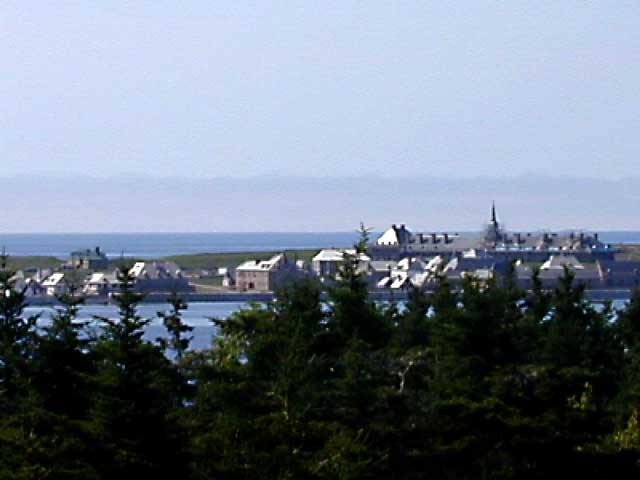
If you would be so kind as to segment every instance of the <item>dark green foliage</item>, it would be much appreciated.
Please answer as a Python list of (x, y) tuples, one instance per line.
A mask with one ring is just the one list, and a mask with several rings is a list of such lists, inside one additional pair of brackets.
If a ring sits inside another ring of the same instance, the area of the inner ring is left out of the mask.
[(92, 342), (85, 331), (86, 323), (75, 320), (79, 309), (86, 299), (73, 290), (58, 297), (61, 307), (57, 307), (50, 326), (44, 328), (44, 334), (40, 337), (36, 353), (34, 378), (45, 410), (73, 419), (83, 418), (89, 406), (87, 395), (89, 378), (93, 371), (93, 362), (88, 350)]
[(182, 321), (182, 311), (189, 307), (175, 291), (168, 299), (171, 309), (169, 312), (158, 312), (158, 316), (163, 320), (163, 324), (167, 330), (169, 337), (168, 339), (163, 338), (159, 338), (158, 341), (162, 349), (171, 351), (179, 363), (186, 352), (193, 337), (187, 336), (193, 329)]
[(179, 429), (173, 420), (172, 410), (180, 407), (180, 396), (169, 363), (160, 348), (142, 340), (143, 329), (151, 320), (142, 318), (137, 314), (136, 307), (143, 296), (133, 291), (133, 279), (130, 273), (130, 265), (121, 265), (119, 276), (120, 290), (115, 297), (119, 310), (119, 319), (100, 318), (104, 324), (103, 332), (94, 348), (97, 360), (94, 382), (95, 390), (89, 415), (91, 433), (96, 447), (95, 458), (96, 470), (105, 478), (116, 478), (122, 475), (162, 478), (185, 473), (181, 452)]
[(27, 394), (30, 373), (29, 369), (33, 351), (36, 316), (24, 317), (23, 312), (26, 305), (24, 292), (16, 290), (12, 278), (15, 272), (7, 269), (7, 256), (3, 254), (0, 259), (0, 405), (2, 412), (13, 411), (18, 408), (21, 398)]
[(0, 307), (0, 478), (152, 478), (395, 479), (626, 478), (640, 474), (640, 290), (622, 311), (590, 304), (568, 270), (553, 292), (544, 291), (536, 275), (531, 292), (517, 289), (512, 269), (499, 280), (480, 281), (468, 276), (457, 290), (441, 276), (430, 293), (410, 289), (406, 303), (372, 303), (357, 255), (365, 252), (366, 230), (326, 294), (310, 279), (283, 287), (273, 303), (253, 306), (216, 323), (220, 331), (208, 351), (188, 351), (191, 329), (181, 319), (186, 306), (178, 296), (171, 297), (168, 311), (159, 313), (170, 336), (154, 345), (141, 336), (149, 321), (136, 313), (141, 295), (134, 292), (128, 266), (121, 266), (118, 319), (101, 319), (104, 331), (95, 339), (76, 317), (83, 299), (72, 292), (63, 296), (50, 325), (37, 331), (34, 318), (24, 318), (25, 296), (14, 288), (11, 271), (0, 269)]
[(422, 348), (426, 348), (429, 340), (431, 324), (428, 314), (431, 303), (425, 292), (420, 288), (412, 287), (409, 291), (405, 309), (399, 317), (394, 333), (393, 344), (403, 351), (415, 347)]
[(304, 462), (308, 460), (314, 450), (311, 446), (322, 439), (309, 422), (316, 414), (312, 409), (321, 394), (317, 380), (324, 366), (324, 360), (317, 347), (317, 337), (323, 329), (324, 314), (321, 307), (319, 290), (313, 282), (300, 282), (281, 291), (276, 302), (265, 307), (257, 305), (250, 310), (240, 312), (225, 321), (218, 322), (222, 333), (211, 352), (191, 356), (191, 363), (196, 362), (198, 391), (193, 408), (192, 443), (194, 447), (196, 474), (205, 478), (256, 478), (261, 476), (273, 478), (299, 478), (305, 470)]

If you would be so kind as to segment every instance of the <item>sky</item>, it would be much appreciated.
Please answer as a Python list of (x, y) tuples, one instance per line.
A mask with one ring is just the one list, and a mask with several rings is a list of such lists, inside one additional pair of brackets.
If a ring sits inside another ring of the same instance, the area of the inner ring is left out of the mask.
[(112, 177), (132, 175), (201, 178), (280, 176), (337, 177), (371, 175), (385, 178), (424, 175), (442, 178), (507, 177), (531, 174), (616, 180), (636, 176), (640, 147), (640, 2), (548, 1), (307, 1), (87, 1), (0, 1), (0, 176), (33, 175)]

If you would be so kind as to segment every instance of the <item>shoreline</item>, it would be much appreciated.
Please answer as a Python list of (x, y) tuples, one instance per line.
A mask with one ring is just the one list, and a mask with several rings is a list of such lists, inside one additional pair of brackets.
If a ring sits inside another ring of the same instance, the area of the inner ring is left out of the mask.
[[(214, 303), (235, 302), (239, 303), (266, 302), (274, 300), (275, 296), (273, 292), (231, 292), (227, 293), (187, 293), (180, 295), (186, 303)], [(603, 303), (607, 301), (620, 301), (629, 300), (633, 293), (633, 289), (587, 289), (584, 296), (588, 301), (596, 303)], [(408, 292), (374, 291), (370, 291), (369, 298), (374, 301), (406, 301), (408, 297)], [(28, 306), (56, 306), (60, 303), (53, 297), (27, 297)], [(140, 303), (146, 304), (167, 303), (170, 294), (164, 293), (152, 293), (146, 295)], [(85, 305), (115, 305), (113, 298), (101, 296), (88, 296)], [(427, 290), (427, 294), (433, 293)]]

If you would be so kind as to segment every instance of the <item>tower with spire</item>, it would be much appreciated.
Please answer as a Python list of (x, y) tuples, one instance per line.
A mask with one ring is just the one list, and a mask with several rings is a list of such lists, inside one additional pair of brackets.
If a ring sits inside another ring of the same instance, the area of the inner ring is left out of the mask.
[(485, 235), (485, 239), (486, 243), (491, 245), (495, 247), (495, 246), (503, 237), (499, 222), (498, 223), (496, 212), (495, 201), (493, 201), (491, 211), (491, 219), (487, 227)]

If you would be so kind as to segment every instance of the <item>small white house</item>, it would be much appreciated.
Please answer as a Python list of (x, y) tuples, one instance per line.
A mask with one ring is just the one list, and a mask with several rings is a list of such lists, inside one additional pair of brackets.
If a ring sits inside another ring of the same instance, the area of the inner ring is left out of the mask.
[(563, 271), (565, 267), (566, 267), (572, 270), (583, 270), (584, 266), (577, 260), (575, 256), (569, 255), (553, 255), (541, 265), (540, 270), (544, 271), (547, 270), (559, 270)]
[(119, 282), (116, 273), (93, 273), (85, 283), (83, 291), (88, 295), (107, 295), (119, 289)]
[(63, 295), (67, 290), (67, 286), (64, 280), (66, 274), (62, 273), (57, 273), (53, 273), (42, 282), (42, 286), (44, 289), (46, 295), (50, 296)]
[[(312, 268), (314, 273), (320, 277), (335, 277), (338, 273), (345, 260), (346, 255), (356, 256), (356, 249), (323, 249), (312, 258)], [(371, 259), (368, 255), (361, 253), (357, 255), (358, 263), (358, 271), (362, 273), (368, 272)]]

